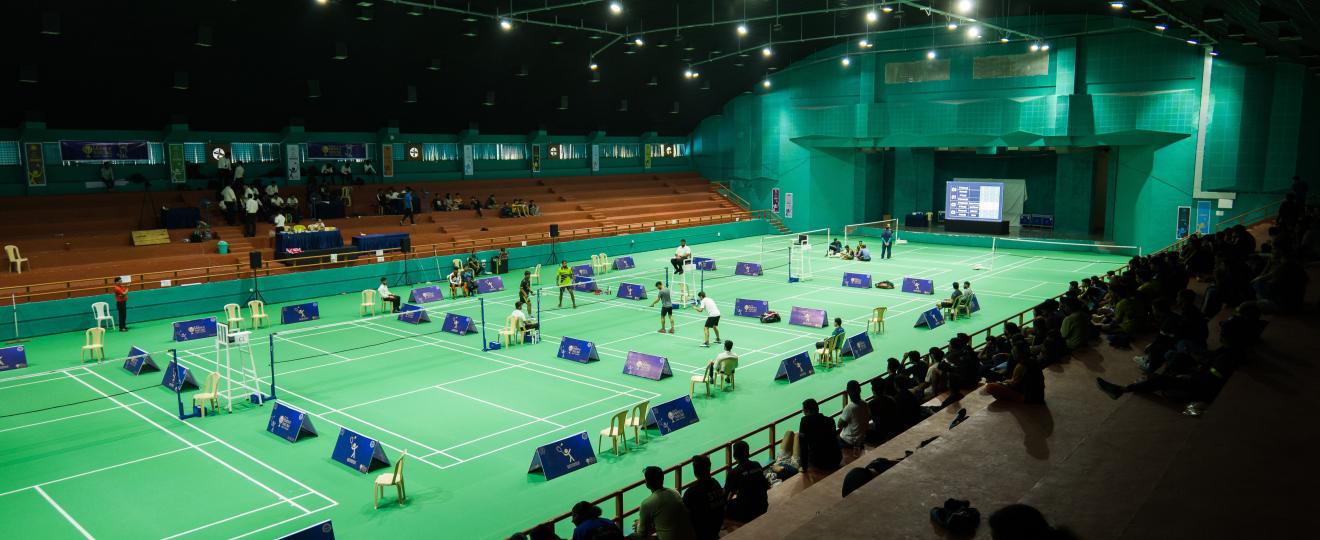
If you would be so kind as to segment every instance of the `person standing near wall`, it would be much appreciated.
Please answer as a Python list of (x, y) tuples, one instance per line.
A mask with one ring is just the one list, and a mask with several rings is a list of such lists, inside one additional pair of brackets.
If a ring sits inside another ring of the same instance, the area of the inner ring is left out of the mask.
[(122, 277), (116, 277), (114, 281), (113, 293), (115, 297), (118, 316), (118, 330), (122, 332), (129, 330), (126, 324), (127, 304), (127, 296), (128, 288), (124, 285)]
[(107, 190), (112, 190), (114, 187), (114, 174), (112, 166), (109, 161), (104, 161), (100, 169), (100, 180), (104, 183)]

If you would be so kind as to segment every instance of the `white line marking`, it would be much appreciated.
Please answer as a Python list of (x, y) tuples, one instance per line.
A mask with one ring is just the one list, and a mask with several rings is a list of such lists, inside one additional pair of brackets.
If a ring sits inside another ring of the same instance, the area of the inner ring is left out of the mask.
[[(190, 446), (176, 449), (123, 462), (116, 464), (87, 471), (56, 479), (43, 482), (30, 486), (9, 491), (10, 492), (0, 493), (0, 497), (2, 497), (30, 489), (53, 484), (94, 474), (113, 469), (146, 461), (192, 449)], [(214, 441), (208, 441), (197, 445), (198, 447), (214, 443)]]
[(67, 520), (71, 524), (88, 540), (93, 540), (93, 537), (69, 514), (42, 489), (38, 486), (32, 487)]
[[(175, 538), (189, 534), (217, 525), (274, 507), (283, 503), (276, 502), (219, 520), (182, 532), (165, 537), (161, 540), (171, 540)], [(291, 498), (294, 500), (313, 494), (309, 492)], [(310, 513), (306, 511), (299, 517), (305, 516)]]

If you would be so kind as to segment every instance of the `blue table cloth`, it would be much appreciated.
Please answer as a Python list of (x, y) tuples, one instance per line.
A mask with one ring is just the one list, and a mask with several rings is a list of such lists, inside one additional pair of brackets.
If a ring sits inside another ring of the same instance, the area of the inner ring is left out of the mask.
[(397, 249), (401, 247), (403, 240), (408, 238), (408, 233), (386, 233), (382, 234), (375, 234), (354, 236), (351, 243), (356, 247), (358, 251), (371, 251), (389, 249)]
[(194, 207), (186, 207), (184, 208), (173, 208), (161, 210), (160, 215), (160, 220), (162, 228), (171, 229), (181, 229), (194, 228), (200, 219), (200, 213), (198, 209)]
[(279, 233), (276, 237), (276, 253), (284, 253), (290, 248), (297, 248), (304, 251), (334, 248), (345, 246), (340, 231), (321, 231), (319, 232), (287, 233)]

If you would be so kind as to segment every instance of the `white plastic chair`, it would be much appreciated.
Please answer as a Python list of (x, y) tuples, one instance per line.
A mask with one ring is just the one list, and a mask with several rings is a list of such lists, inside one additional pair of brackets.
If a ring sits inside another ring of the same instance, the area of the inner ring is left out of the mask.
[(5, 245), (4, 247), (9, 264), (10, 269), (22, 274), (22, 263), (28, 263), (28, 269), (31, 270), (30, 263), (28, 259), (21, 256), (19, 248), (14, 245)]
[(402, 472), (403, 464), (407, 456), (407, 450), (404, 450), (395, 463), (393, 472), (379, 475), (375, 480), (373, 486), (373, 508), (379, 508), (378, 503), (383, 496), (385, 488), (391, 486), (396, 487), (397, 497), (397, 503), (402, 506), (406, 498), (406, 493), (403, 474)]
[(206, 404), (210, 404), (213, 412), (219, 410), (219, 400), (218, 387), (220, 376), (218, 372), (213, 372), (207, 375), (202, 390), (193, 395), (193, 403), (195, 407), (200, 404), (201, 414), (204, 418), (206, 414)]
[(110, 310), (108, 302), (97, 302), (92, 304), (92, 308), (96, 325), (100, 329), (102, 321), (108, 321), (109, 327), (112, 329), (116, 328), (116, 319), (110, 315)]
[(224, 310), (229, 328), (235, 331), (240, 330), (244, 319), (242, 315), (240, 305), (232, 303), (224, 305)]
[(640, 434), (647, 434), (646, 429), (646, 418), (649, 407), (649, 401), (642, 401), (632, 409), (632, 413), (627, 419), (625, 425), (634, 430), (634, 443), (640, 445)]
[(542, 265), (538, 263), (535, 267), (530, 276), (530, 279), (537, 285), (541, 285), (541, 269)]
[(499, 331), (499, 340), (506, 346), (511, 346), (515, 343), (522, 343), (525, 330), (523, 320), (516, 317), (510, 316), (506, 318), (506, 326)]
[(608, 257), (605, 253), (600, 253), (599, 257), (601, 268), (600, 273), (604, 274), (609, 272), (611, 268), (610, 265), (610, 261)]
[(105, 359), (104, 346), (104, 338), (105, 330), (99, 327), (87, 329), (85, 332), (85, 344), (82, 348), (82, 357), (79, 362), (85, 361), (89, 351), (93, 360), (103, 361)]
[(269, 326), (269, 322), (268, 317), (264, 310), (264, 302), (257, 300), (253, 300), (248, 302), (249, 311), (252, 322), (252, 327), (254, 330), (262, 326)]
[(627, 448), (626, 427), (629, 410), (625, 409), (615, 415), (611, 420), (609, 427), (599, 432), (597, 448), (601, 448), (601, 440), (607, 436), (611, 438), (615, 455), (619, 456), (619, 440), (623, 441), (625, 451)]
[(361, 292), (361, 299), (359, 316), (364, 316), (369, 310), (373, 317), (376, 313), (377, 309), (375, 297), (377, 291), (368, 289)]

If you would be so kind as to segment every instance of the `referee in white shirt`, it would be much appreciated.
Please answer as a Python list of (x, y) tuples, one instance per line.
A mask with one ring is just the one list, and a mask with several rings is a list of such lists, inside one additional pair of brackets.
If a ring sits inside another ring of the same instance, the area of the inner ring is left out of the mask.
[(377, 291), (383, 302), (389, 302), (392, 306), (392, 313), (398, 313), (400, 310), (400, 297), (391, 293), (387, 285), (387, 278), (382, 277)]
[(682, 274), (684, 265), (692, 256), (691, 248), (687, 246), (685, 239), (680, 241), (680, 246), (676, 249), (674, 258), (670, 260), (675, 270), (675, 274)]

